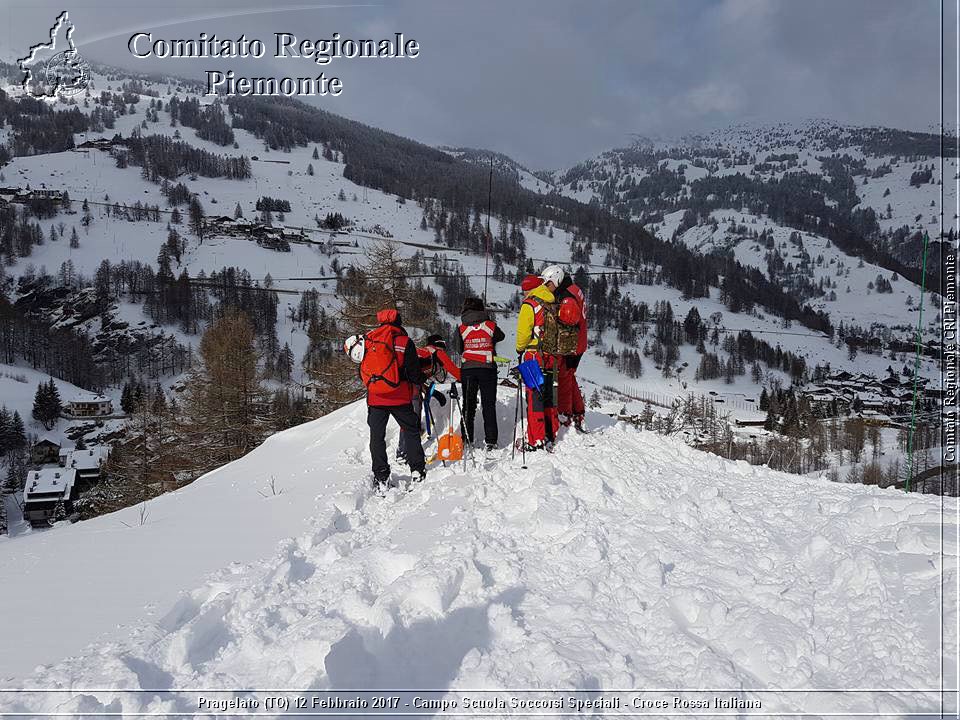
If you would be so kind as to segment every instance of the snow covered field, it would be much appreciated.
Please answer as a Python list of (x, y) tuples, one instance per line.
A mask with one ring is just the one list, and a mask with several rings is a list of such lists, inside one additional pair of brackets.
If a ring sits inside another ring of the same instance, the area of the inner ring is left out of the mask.
[[(183, 489), (151, 501), (142, 526), (137, 507), (48, 533), (0, 542), (0, 574), (4, 579), (4, 623), (0, 673), (2, 687), (67, 689), (0, 694), (0, 712), (159, 714), (196, 711), (196, 689), (287, 688), (296, 691), (348, 688), (435, 688), (451, 700), (469, 688), (565, 688), (581, 691), (616, 688), (745, 688), (739, 696), (760, 698), (771, 712), (905, 713), (938, 707), (938, 694), (918, 690), (939, 687), (941, 627), (947, 683), (956, 675), (957, 501), (792, 476), (724, 460), (592, 414), (593, 433), (563, 435), (555, 454), (530, 455), (525, 471), (504, 446), (475, 467), (433, 468), (424, 486), (380, 500), (369, 495), (364, 407), (357, 404), (274, 436), (256, 451)], [(918, 692), (833, 694), (778, 693), (780, 689), (917, 688)], [(513, 417), (512, 392), (501, 389), (501, 445), (508, 446)]]

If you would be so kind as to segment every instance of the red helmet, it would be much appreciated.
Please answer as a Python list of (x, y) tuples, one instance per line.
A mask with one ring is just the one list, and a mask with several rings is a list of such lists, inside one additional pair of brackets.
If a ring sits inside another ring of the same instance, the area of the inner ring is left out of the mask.
[(565, 297), (561, 302), (558, 311), (558, 317), (561, 323), (571, 326), (578, 325), (582, 317), (580, 307), (574, 298), (570, 297)]
[(539, 275), (526, 275), (521, 284), (521, 288), (524, 293), (528, 292), (535, 288), (539, 287), (543, 284), (543, 280)]

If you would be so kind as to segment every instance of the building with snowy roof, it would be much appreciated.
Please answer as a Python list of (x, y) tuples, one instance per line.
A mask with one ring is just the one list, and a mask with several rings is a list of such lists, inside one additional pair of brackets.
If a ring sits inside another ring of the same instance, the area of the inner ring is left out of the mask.
[(64, 412), (70, 416), (79, 418), (84, 417), (99, 417), (113, 415), (113, 409), (112, 400), (108, 397), (100, 394), (84, 392), (77, 395), (69, 400), (65, 405)]
[(61, 446), (59, 442), (52, 438), (46, 436), (41, 438), (31, 446), (30, 453), (30, 459), (33, 464), (40, 465), (50, 463), (58, 463)]
[(77, 492), (76, 481), (76, 471), (69, 468), (55, 467), (29, 471), (23, 493), (23, 517), (34, 526), (44, 526), (57, 517), (58, 507), (62, 506), (65, 515), (72, 511)]
[(101, 478), (102, 470), (105, 460), (104, 454), (100, 447), (69, 451), (64, 466), (76, 472), (76, 478), (78, 482), (95, 483)]

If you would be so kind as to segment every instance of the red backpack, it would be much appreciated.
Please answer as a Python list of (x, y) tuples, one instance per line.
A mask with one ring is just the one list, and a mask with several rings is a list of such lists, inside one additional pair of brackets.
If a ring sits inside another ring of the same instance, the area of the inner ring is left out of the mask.
[(396, 337), (406, 335), (400, 328), (390, 325), (383, 325), (366, 334), (364, 341), (364, 355), (360, 365), (360, 373), (362, 381), (369, 391), (374, 394), (387, 392), (400, 386), (400, 363), (395, 345)]

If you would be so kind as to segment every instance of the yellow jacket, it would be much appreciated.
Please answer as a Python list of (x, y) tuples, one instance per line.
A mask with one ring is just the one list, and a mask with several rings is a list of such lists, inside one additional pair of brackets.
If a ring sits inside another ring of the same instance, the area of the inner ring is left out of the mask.
[[(518, 353), (535, 348), (539, 345), (539, 338), (534, 335), (534, 329), (535, 321), (533, 308), (529, 304), (523, 303), (519, 311), (516, 336), (516, 348)], [(555, 296), (544, 284), (528, 292), (524, 298), (534, 297), (545, 303), (555, 303)]]

